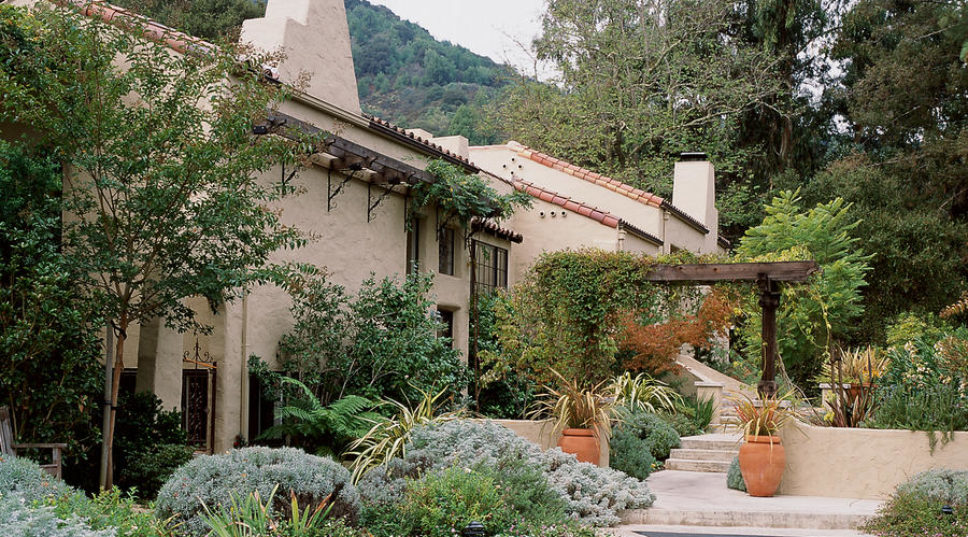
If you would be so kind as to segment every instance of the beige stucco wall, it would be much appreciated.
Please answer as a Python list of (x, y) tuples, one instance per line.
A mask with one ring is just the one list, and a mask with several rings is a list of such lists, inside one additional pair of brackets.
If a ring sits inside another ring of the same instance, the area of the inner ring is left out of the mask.
[(897, 485), (918, 473), (931, 468), (947, 468), (968, 470), (968, 432), (957, 432), (950, 443), (943, 445), (939, 441), (935, 450), (931, 452), (927, 433), (899, 430), (818, 427), (804, 424), (787, 427), (781, 434), (786, 452), (786, 468), (779, 490), (779, 494), (882, 499), (889, 497)]
[[(496, 420), (489, 420), (509, 429), (517, 435), (522, 438), (536, 444), (543, 450), (555, 448), (561, 435), (555, 434), (552, 426), (550, 420), (537, 421), (529, 420), (506, 420), (498, 419)], [(600, 454), (599, 467), (608, 467), (609, 463), (609, 447), (607, 442), (600, 442)]]
[(530, 159), (519, 156), (512, 150), (505, 146), (480, 146), (470, 148), (471, 160), (481, 167), (505, 179), (521, 179), (588, 205), (605, 210), (654, 235), (659, 236), (661, 232), (661, 212), (659, 208), (644, 204), (598, 185), (543, 165)]
[(509, 226), (525, 236), (524, 243), (515, 246), (511, 263), (511, 269), (519, 279), (542, 253), (567, 249), (598, 248), (609, 251), (616, 251), (618, 247), (618, 230), (607, 226), (579, 214), (568, 211), (557, 205), (534, 198), (531, 209), (519, 209), (510, 221)]

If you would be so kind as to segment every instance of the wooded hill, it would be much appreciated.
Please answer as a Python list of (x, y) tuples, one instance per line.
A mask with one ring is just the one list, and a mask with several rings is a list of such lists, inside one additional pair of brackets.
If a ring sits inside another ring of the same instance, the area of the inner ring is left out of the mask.
[[(512, 69), (451, 43), (438, 41), (426, 30), (415, 24), (401, 19), (387, 8), (373, 5), (365, 0), (345, 0), (346, 9), (361, 103), (364, 111), (408, 128), (422, 128), (438, 135), (462, 134), (477, 144), (498, 142), (499, 136), (483, 127), (483, 108), (507, 85), (518, 76)], [(204, 39), (236, 39), (243, 20), (263, 16), (265, 3), (243, 0), (115, 0), (118, 4)]]

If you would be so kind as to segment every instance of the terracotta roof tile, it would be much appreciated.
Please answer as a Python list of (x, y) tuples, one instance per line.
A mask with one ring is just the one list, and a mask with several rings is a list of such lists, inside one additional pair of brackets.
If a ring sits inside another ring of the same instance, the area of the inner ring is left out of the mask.
[(660, 197), (614, 179), (534, 150), (517, 142), (511, 141), (505, 145), (520, 156), (531, 160), (543, 165), (559, 170), (592, 183), (599, 184), (639, 202), (657, 208), (661, 206), (664, 200)]
[(486, 220), (476, 217), (472, 221), (472, 226), (474, 230), (479, 230), (505, 240), (516, 243), (523, 243), (523, 235), (514, 231), (509, 228), (504, 228), (490, 220)]
[(574, 212), (592, 219), (608, 227), (617, 228), (619, 224), (620, 219), (609, 213), (601, 211), (596, 208), (592, 207), (550, 191), (545, 190), (533, 184), (520, 180), (516, 180), (514, 185), (517, 190), (523, 191), (532, 196), (548, 202), (562, 207), (567, 210)]
[(391, 131), (397, 134), (410, 138), (423, 145), (434, 152), (444, 155), (467, 166), (478, 169), (471, 161), (438, 145), (415, 134), (384, 119), (363, 112), (363, 116), (369, 120), (374, 125)]

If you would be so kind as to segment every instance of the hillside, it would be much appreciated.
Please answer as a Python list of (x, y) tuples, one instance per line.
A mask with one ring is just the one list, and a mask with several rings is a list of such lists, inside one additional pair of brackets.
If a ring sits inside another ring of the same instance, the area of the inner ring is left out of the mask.
[[(438, 135), (462, 134), (474, 143), (492, 143), (498, 141), (499, 135), (483, 126), (483, 110), (517, 75), (510, 68), (448, 42), (439, 42), (420, 26), (400, 19), (387, 8), (371, 4), (365, 0), (345, 0), (361, 103), (364, 111), (407, 128), (419, 127)], [(212, 40), (237, 38), (242, 21), (264, 14), (264, 3), (245, 0), (114, 0), (120, 5), (202, 38)]]

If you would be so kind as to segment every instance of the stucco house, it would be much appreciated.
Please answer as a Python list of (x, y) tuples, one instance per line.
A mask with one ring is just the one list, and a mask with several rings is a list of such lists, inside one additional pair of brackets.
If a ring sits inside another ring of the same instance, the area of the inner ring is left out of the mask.
[[(428, 132), (408, 131), (361, 112), (343, 0), (269, 0), (264, 18), (245, 21), (240, 39), (264, 50), (284, 49), (287, 57), (272, 76), (283, 83), (294, 83), (306, 72), (310, 81), (268, 118), (268, 122), (330, 133), (327, 149), (310, 157), (312, 165), (294, 177), (305, 192), (279, 203), (283, 220), (318, 238), (302, 249), (277, 253), (274, 260), (310, 263), (327, 269), (330, 280), (354, 292), (371, 273), (377, 278), (405, 274), (410, 266), (435, 273), (433, 292), (455, 346), (467, 355), (470, 293), (513, 285), (541, 252), (570, 248), (593, 247), (654, 253), (685, 249), (704, 253), (722, 251), (726, 244), (718, 238), (713, 166), (698, 156), (688, 157), (676, 167), (673, 203), (511, 142), (498, 146), (470, 148), (462, 137), (433, 138)], [(125, 382), (129, 389), (153, 391), (167, 408), (181, 408), (191, 440), (202, 450), (223, 451), (239, 438), (252, 438), (272, 422), (272, 405), (261, 398), (246, 365), (251, 354), (273, 361), (281, 336), (291, 328), (290, 299), (279, 287), (262, 286), (213, 313), (204, 299), (192, 305), (202, 321), (215, 327), (210, 336), (175, 332), (158, 319), (129, 331), (127, 345), (138, 358), (126, 360)], [(477, 219), (470, 247), (477, 252), (475, 267), (461, 239), (464, 229), (438, 229), (430, 214), (409, 229), (406, 223), (408, 182), (433, 180), (424, 167), (437, 158), (486, 178), (499, 192), (523, 191), (534, 197), (534, 205), (502, 223)], [(177, 53), (213, 46), (150, 21), (145, 36), (165, 43)], [(78, 9), (83, 15), (121, 22), (136, 15), (101, 1), (57, 0)], [(264, 181), (278, 181), (282, 169), (266, 172)]]

